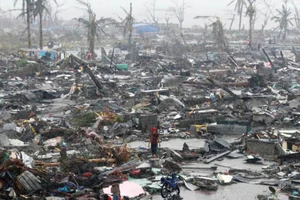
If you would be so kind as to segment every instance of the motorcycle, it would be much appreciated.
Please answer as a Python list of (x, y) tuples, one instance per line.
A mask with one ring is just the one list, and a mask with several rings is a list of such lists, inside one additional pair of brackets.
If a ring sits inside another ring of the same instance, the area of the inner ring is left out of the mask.
[(161, 180), (162, 185), (161, 188), (161, 195), (163, 198), (167, 198), (169, 199), (173, 196), (175, 195), (178, 196), (180, 195), (180, 190), (178, 184), (179, 181), (176, 174), (174, 172), (166, 177), (162, 177)]

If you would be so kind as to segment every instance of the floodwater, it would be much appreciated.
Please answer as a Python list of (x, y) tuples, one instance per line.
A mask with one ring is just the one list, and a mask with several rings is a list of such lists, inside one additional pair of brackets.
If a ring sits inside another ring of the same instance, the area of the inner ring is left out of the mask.
[[(181, 197), (186, 200), (242, 200), (252, 200), (257, 199), (257, 195), (261, 194), (264, 195), (269, 195), (271, 194), (267, 186), (257, 184), (258, 180), (254, 180), (249, 183), (236, 183), (229, 185), (219, 185), (218, 191), (199, 190), (195, 191), (191, 191), (187, 190), (183, 185), (181, 188)], [(214, 173), (222, 173), (227, 171), (231, 168), (240, 169), (245, 169), (259, 172), (262, 171), (262, 167), (272, 163), (266, 162), (262, 164), (249, 164), (244, 161), (246, 157), (245, 155), (241, 154), (241, 157), (236, 159), (224, 158), (220, 160), (216, 160), (209, 164), (204, 164), (203, 162), (199, 162), (185, 163), (182, 167), (190, 167), (194, 169), (185, 169), (182, 171), (198, 175), (205, 176), (210, 176)], [(182, 149), (184, 141), (189, 145), (190, 149), (203, 147), (205, 139), (172, 139), (168, 141), (162, 142), (162, 147), (167, 147), (178, 150)], [(140, 141), (136, 141), (128, 144), (129, 147), (133, 148), (142, 147), (147, 148), (148, 145), (147, 142)], [(161, 200), (162, 198), (159, 194), (152, 196), (147, 196), (145, 199)], [(217, 165), (217, 170), (215, 171), (207, 169), (195, 169), (198, 168), (208, 168), (213, 166), (216, 167)], [(281, 200), (288, 200), (288, 196), (283, 194), (279, 196)], [(225, 137), (224, 139), (230, 142), (234, 141), (234, 137)]]
[[(268, 187), (268, 186), (255, 185), (242, 183), (237, 183), (239, 184), (233, 184), (225, 186), (219, 186), (218, 190), (216, 191), (205, 191), (201, 190), (197, 191), (191, 191), (187, 190), (182, 187), (181, 188), (181, 194), (180, 196), (185, 200), (253, 200), (258, 199), (257, 196), (259, 194), (265, 195), (269, 195), (270, 193)], [(156, 196), (152, 196), (152, 200), (162, 200), (163, 198), (159, 195), (154, 195)], [(284, 195), (279, 195), (280, 199), (281, 200), (288, 200), (288, 196)], [(144, 199), (148, 199), (150, 197), (148, 197)]]
[[(248, 185), (244, 184), (234, 184), (232, 185), (219, 187), (217, 191), (205, 191), (201, 190), (197, 191), (191, 191), (187, 190), (182, 187), (181, 188), (181, 195), (180, 195), (183, 199), (192, 200), (215, 200), (219, 199), (234, 200), (251, 200), (255, 199), (255, 194), (258, 193), (267, 193), (267, 187), (256, 186), (254, 187), (248, 187)], [(155, 200), (159, 200), (163, 198), (159, 195), (155, 195), (152, 199)]]
[[(167, 141), (162, 141), (161, 143), (161, 147), (163, 148), (167, 147), (176, 150), (181, 150), (183, 146), (184, 142), (185, 143), (191, 148), (189, 149), (194, 149), (199, 148), (204, 146), (205, 140), (206, 139), (195, 139), (197, 138), (189, 139), (182, 139), (176, 138), (178, 139), (171, 139)], [(148, 143), (144, 141), (136, 141), (128, 144), (131, 148), (145, 147), (145, 149), (148, 145)], [(231, 137), (221, 137), (224, 139), (229, 142), (233, 142), (235, 138)]]

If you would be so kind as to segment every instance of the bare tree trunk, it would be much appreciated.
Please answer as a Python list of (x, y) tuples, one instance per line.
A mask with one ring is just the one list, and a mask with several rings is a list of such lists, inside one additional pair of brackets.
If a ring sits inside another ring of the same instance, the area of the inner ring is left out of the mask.
[(252, 18), (254, 17), (250, 16), (249, 19), (249, 46), (251, 50), (252, 46), (252, 30), (253, 26), (252, 25), (253, 21)]
[(242, 26), (242, 22), (243, 8), (243, 4), (241, 4), (241, 9), (240, 7), (241, 10), (239, 18), (239, 29), (240, 31)]
[(167, 28), (166, 32), (167, 30), (166, 35), (169, 36), (169, 18), (166, 17), (165, 19), (166, 21), (166, 30)]
[(256, 11), (253, 5), (253, 4), (255, 0), (249, 1), (251, 0), (248, 0), (249, 4), (249, 8), (248, 6), (246, 14), (249, 16), (249, 46), (251, 50), (253, 43), (252, 45), (253, 41), (252, 34), (254, 26), (254, 22), (256, 14)]
[(89, 53), (91, 53), (93, 58), (95, 58), (96, 57), (95, 52), (95, 36), (93, 35), (91, 35), (91, 37), (89, 41)]
[(132, 40), (132, 30), (133, 32), (132, 23), (132, 3), (130, 3), (130, 14), (129, 12), (130, 16), (130, 24), (129, 31), (129, 35), (128, 42), (130, 51), (131, 49), (132, 44), (131, 46)]
[(286, 26), (284, 29), (283, 40), (284, 42), (286, 40), (287, 30)]
[[(132, 30), (130, 30), (128, 38), (128, 41), (129, 49), (131, 49), (132, 43)], [(131, 27), (131, 29), (132, 29), (132, 28)]]
[(154, 0), (153, 3), (153, 20), (156, 26), (158, 23), (158, 21), (156, 19), (156, 0)]
[(40, 22), (39, 23), (39, 45), (40, 49), (43, 49), (43, 25), (42, 12), (40, 12), (39, 15)]
[(265, 21), (264, 24), (262, 24), (261, 32), (263, 32), (267, 24), (267, 21)]
[(30, 19), (30, 12), (31, 14), (30, 5), (31, 7), (30, 2), (30, 0), (26, 0), (26, 9), (27, 25), (28, 41), (28, 48), (31, 48), (32, 44), (31, 38), (31, 34)]
[(93, 54), (92, 55), (92, 58), (95, 58), (96, 57), (95, 50), (95, 41), (96, 33), (96, 29), (94, 22), (95, 24), (95, 16), (91, 17), (91, 18), (89, 22), (90, 23), (88, 29), (88, 49), (89, 53)]

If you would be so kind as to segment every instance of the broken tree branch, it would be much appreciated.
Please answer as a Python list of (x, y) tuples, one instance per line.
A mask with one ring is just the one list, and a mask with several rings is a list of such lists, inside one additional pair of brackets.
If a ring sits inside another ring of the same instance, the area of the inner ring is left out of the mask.
[(70, 58), (74, 60), (81, 65), (83, 65), (84, 68), (87, 72), (91, 78), (92, 80), (95, 84), (97, 88), (101, 91), (103, 88), (102, 86), (93, 73), (90, 69), (89, 67), (89, 63), (85, 62), (73, 55), (70, 55)]
[(223, 85), (217, 82), (210, 78), (208, 78), (206, 79), (214, 85), (220, 88), (221, 88), (232, 96), (237, 99), (239, 99), (241, 98), (237, 95), (233, 93), (233, 92)]
[(271, 65), (274, 70), (274, 64), (273, 63), (266, 52), (264, 48), (263, 50), (262, 48), (263, 52), (267, 58)]

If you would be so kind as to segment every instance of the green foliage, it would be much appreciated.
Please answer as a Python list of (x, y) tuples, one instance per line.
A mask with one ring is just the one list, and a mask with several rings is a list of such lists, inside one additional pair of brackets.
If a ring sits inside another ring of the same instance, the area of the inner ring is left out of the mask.
[(123, 121), (122, 117), (121, 116), (117, 116), (115, 120), (112, 122), (117, 122), (122, 123)]
[(25, 67), (28, 63), (28, 61), (24, 59), (19, 60), (16, 64), (17, 68)]
[(79, 127), (89, 127), (93, 125), (96, 121), (97, 115), (93, 112), (88, 112), (90, 113), (79, 114), (75, 115), (72, 120), (71, 122), (74, 126)]

